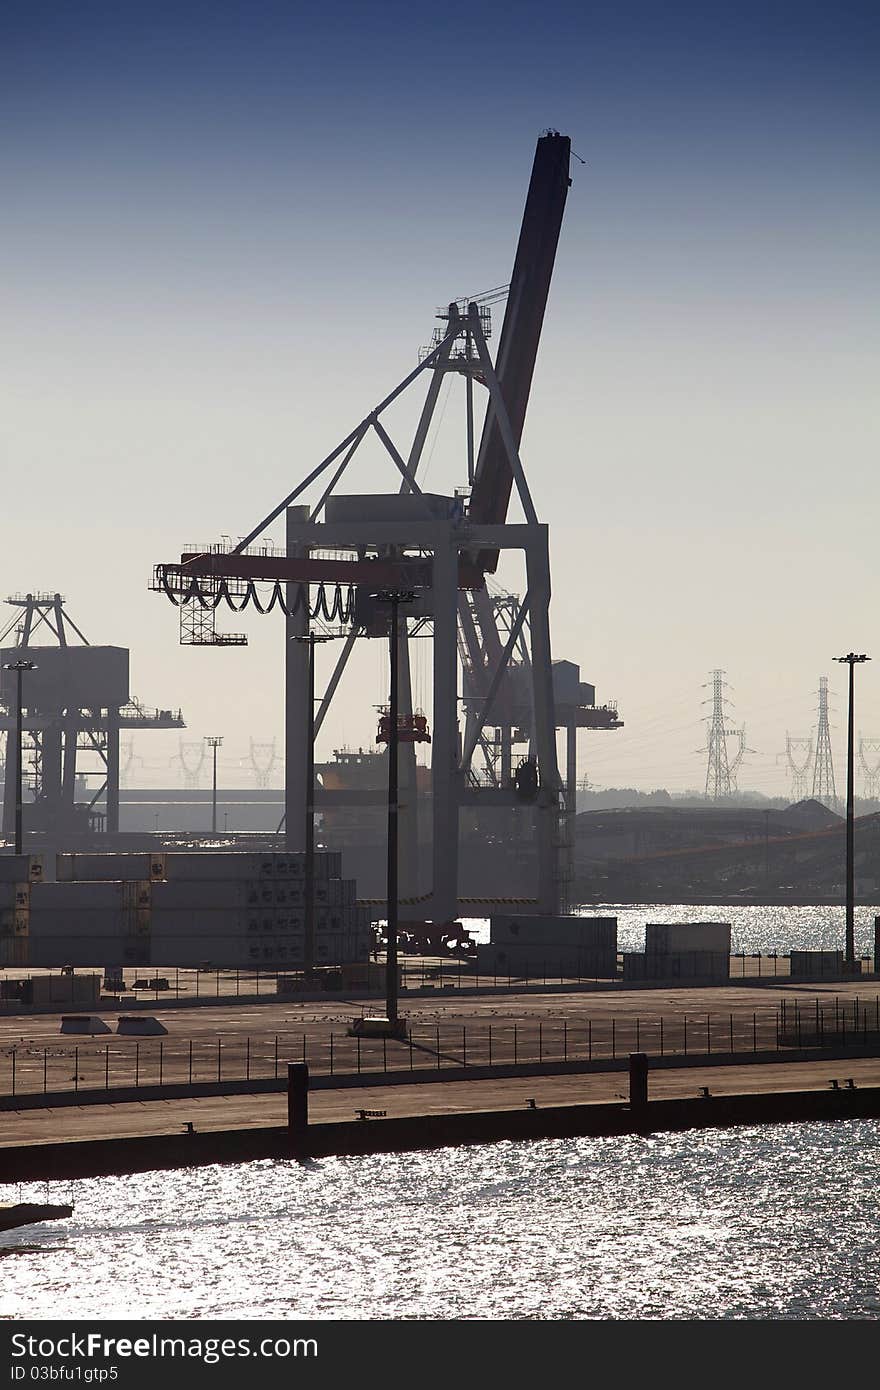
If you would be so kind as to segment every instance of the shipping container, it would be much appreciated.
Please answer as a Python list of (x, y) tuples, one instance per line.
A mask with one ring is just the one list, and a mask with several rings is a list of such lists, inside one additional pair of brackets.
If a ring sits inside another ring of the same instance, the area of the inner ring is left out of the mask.
[(147, 852), (129, 853), (77, 853), (60, 853), (56, 857), (56, 879), (60, 882), (88, 882), (114, 880), (155, 880), (160, 870), (164, 871), (164, 855), (154, 855)]
[(29, 965), (30, 961), (29, 950), (29, 939), (26, 935), (20, 937), (0, 935), (0, 967), (21, 967)]
[(25, 855), (5, 854), (0, 851), (0, 883), (15, 883), (38, 880), (42, 878), (42, 855)]
[(807, 979), (841, 979), (845, 972), (843, 951), (814, 950), (816, 951), (799, 950), (790, 952), (790, 974), (792, 978)]
[(0, 911), (12, 910), (27, 911), (30, 903), (31, 882), (20, 883), (0, 881)]
[(731, 928), (729, 923), (713, 922), (692, 922), (688, 923), (648, 923), (645, 929), (645, 948), (647, 954), (662, 954), (682, 952), (705, 951), (730, 954)]
[(560, 947), (617, 952), (617, 917), (585, 917), (573, 915), (550, 916), (506, 914), (493, 914), (490, 920), (490, 940), (493, 945), (527, 946), (541, 950), (552, 947), (558, 950)]
[(274, 889), (271, 882), (249, 879), (225, 879), (194, 881), (176, 879), (153, 884), (151, 898), (153, 911), (211, 911), (246, 910), (257, 905), (274, 904)]
[(693, 951), (658, 953), (625, 953), (623, 959), (623, 981), (646, 980), (672, 982), (680, 980), (692, 983), (699, 981), (721, 982), (730, 978), (729, 952)]
[(553, 980), (561, 977), (591, 979), (615, 978), (617, 974), (617, 949), (573, 946), (566, 942), (533, 941), (523, 943), (517, 942), (477, 944), (477, 974)]
[(0, 935), (7, 937), (23, 937), (29, 934), (30, 910), (19, 910), (11, 908), (0, 910)]
[(259, 918), (244, 908), (189, 910), (166, 909), (154, 907), (151, 916), (152, 934), (155, 940), (185, 936), (202, 940), (214, 938), (221, 939), (246, 935), (250, 924), (259, 922)]
[(118, 907), (68, 910), (45, 908), (32, 908), (29, 915), (31, 936), (36, 939), (50, 938), (62, 940), (66, 937), (83, 934), (96, 937), (116, 937), (126, 935), (135, 930), (136, 915)]
[(42, 883), (35, 885), (31, 897), (31, 904), (33, 912), (46, 911), (78, 911), (115, 909), (121, 911), (129, 900), (125, 890), (131, 886), (118, 880), (113, 880), (84, 882), (74, 881)]

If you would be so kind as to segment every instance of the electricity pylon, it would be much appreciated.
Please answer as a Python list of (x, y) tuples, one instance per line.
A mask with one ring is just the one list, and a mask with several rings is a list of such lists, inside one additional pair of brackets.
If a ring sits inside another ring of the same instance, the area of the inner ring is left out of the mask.
[(838, 809), (838, 802), (835, 787), (828, 708), (828, 678), (823, 676), (819, 682), (818, 701), (819, 699), (815, 758), (813, 770), (812, 797), (834, 811)]

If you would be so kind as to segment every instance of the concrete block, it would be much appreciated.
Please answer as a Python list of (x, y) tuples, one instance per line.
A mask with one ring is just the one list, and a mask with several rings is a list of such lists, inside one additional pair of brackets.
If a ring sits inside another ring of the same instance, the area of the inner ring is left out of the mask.
[(107, 1034), (112, 1031), (108, 1024), (101, 1018), (95, 1015), (79, 1014), (63, 1015), (61, 1019), (60, 1032), (64, 1034), (84, 1034), (88, 1035)]
[(153, 1016), (139, 1015), (122, 1015), (118, 1019), (116, 1032), (120, 1034), (135, 1036), (155, 1036), (167, 1034), (168, 1030), (162, 1023)]

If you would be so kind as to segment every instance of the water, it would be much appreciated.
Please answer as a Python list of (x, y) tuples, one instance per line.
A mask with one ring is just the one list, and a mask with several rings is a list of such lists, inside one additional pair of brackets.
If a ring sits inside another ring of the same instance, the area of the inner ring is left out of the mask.
[[(876, 1234), (876, 1195), (880, 1187), (880, 1122), (857, 1121), (717, 1130), (642, 1137), (503, 1144), (402, 1155), (328, 1159), (306, 1165), (266, 1162), (0, 1190), (0, 1200), (76, 1201), (72, 1219), (0, 1235), (0, 1318), (298, 1319), (880, 1319), (880, 1246)], [(842, 947), (843, 908), (628, 906), (582, 908), (587, 915), (617, 915), (620, 949), (642, 949), (647, 921), (723, 920), (732, 924), (734, 950), (759, 951)], [(873, 949), (873, 907), (856, 912), (856, 952)]]
[[(717, 906), (592, 904), (574, 908), (576, 914), (586, 916), (616, 916), (618, 921), (618, 949), (625, 952), (645, 950), (645, 923), (719, 921), (731, 924), (732, 948), (734, 952), (785, 954), (791, 950), (843, 950), (845, 938), (845, 910), (843, 906), (761, 906), (753, 905)], [(874, 952), (874, 920), (878, 907), (856, 907), (854, 915), (854, 935), (856, 955), (866, 956)], [(465, 919), (464, 924), (478, 942), (489, 942), (489, 919)]]
[[(880, 1319), (880, 1251), (876, 1231), (876, 1196), (880, 1179), (880, 1122), (846, 1121), (604, 1139), (510, 1143), (402, 1155), (328, 1159), (303, 1165), (270, 1162), (84, 1181), (73, 1184), (74, 1218), (1, 1236), (0, 1316), (8, 1318), (305, 1319)], [(49, 1200), (67, 1200), (68, 1184), (51, 1184)], [(23, 1195), (46, 1199), (42, 1184)]]

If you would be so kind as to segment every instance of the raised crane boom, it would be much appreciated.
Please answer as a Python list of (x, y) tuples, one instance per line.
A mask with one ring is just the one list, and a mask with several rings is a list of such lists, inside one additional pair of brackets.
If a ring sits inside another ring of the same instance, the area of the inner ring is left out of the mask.
[[(538, 139), (495, 366), (517, 447), (521, 438), (570, 177), (570, 138), (551, 131)], [(479, 523), (503, 524), (506, 519), (513, 477), (492, 404), (486, 414), (469, 508), (470, 518)], [(497, 550), (480, 555), (480, 564), (494, 572), (497, 565)]]

